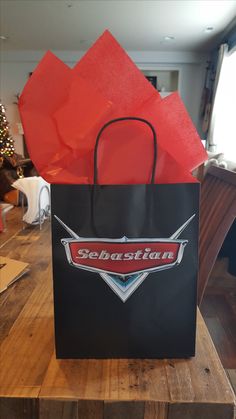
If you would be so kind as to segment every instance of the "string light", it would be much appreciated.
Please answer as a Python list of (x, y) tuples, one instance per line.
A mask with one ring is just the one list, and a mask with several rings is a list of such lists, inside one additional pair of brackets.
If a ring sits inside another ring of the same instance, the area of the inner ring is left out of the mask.
[(9, 129), (8, 123), (6, 118), (4, 106), (0, 103), (0, 155), (4, 157), (4, 155), (9, 157), (13, 155), (14, 151), (14, 142), (10, 134)]

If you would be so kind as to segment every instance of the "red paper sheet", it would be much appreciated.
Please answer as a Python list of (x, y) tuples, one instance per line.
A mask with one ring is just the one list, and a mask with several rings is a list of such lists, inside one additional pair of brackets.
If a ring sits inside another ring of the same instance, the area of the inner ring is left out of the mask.
[[(159, 183), (174, 183), (195, 181), (190, 172), (204, 161), (207, 156), (196, 131), (179, 97), (175, 94), (163, 99), (147, 80), (110, 33), (106, 31), (95, 43), (72, 70), (50, 52), (45, 55), (24, 88), (19, 104), (25, 134), (30, 155), (41, 176), (51, 183), (93, 183), (93, 151), (97, 133), (105, 122), (116, 117), (137, 116), (145, 118), (156, 127), (158, 142), (158, 157), (155, 181)], [(103, 138), (98, 158), (100, 178), (100, 183), (106, 184), (119, 183), (148, 183), (153, 152), (150, 137), (141, 126), (134, 128), (134, 124), (125, 123), (116, 130), (112, 129), (112, 138)]]
[(158, 92), (145, 77), (112, 35), (109, 31), (105, 31), (102, 35), (94, 44), (72, 70), (78, 75), (89, 81), (95, 88), (99, 89), (103, 96), (112, 102), (114, 106), (114, 112), (113, 117), (131, 116), (132, 112), (143, 104), (153, 96), (162, 100)]

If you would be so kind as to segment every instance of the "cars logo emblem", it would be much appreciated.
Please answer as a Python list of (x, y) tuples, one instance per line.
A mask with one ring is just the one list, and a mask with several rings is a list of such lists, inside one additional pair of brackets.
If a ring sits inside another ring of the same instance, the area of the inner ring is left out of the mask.
[(58, 217), (54, 216), (57, 220), (71, 236), (70, 238), (63, 238), (61, 241), (65, 248), (66, 255), (69, 263), (74, 267), (96, 273), (98, 273), (124, 303), (142, 283), (150, 273), (172, 268), (178, 265), (182, 260), (185, 247), (189, 241), (178, 238), (183, 231), (195, 216), (194, 214), (169, 238), (134, 238), (130, 239), (125, 236), (117, 239), (97, 238), (83, 238), (79, 236), (74, 232)]

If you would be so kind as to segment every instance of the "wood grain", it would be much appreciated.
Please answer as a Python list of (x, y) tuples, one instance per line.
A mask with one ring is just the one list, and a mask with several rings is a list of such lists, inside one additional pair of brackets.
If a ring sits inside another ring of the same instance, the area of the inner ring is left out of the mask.
[(226, 371), (228, 376), (230, 380), (230, 382), (233, 388), (235, 393), (236, 393), (236, 369), (229, 369), (227, 370)]
[[(9, 256), (14, 259), (18, 259), (30, 263), (30, 273), (25, 275), (12, 286), (9, 288), (8, 292), (5, 292), (0, 295), (0, 343), (3, 341), (31, 295), (39, 281), (39, 276), (44, 275), (50, 263), (51, 253), (49, 245), (45, 246), (45, 240), (50, 240), (50, 225), (46, 224), (40, 235), (38, 229), (20, 231), (12, 241), (7, 242), (5, 246), (1, 249), (1, 253)], [(45, 247), (44, 251), (43, 260), (42, 258), (42, 247)]]
[(103, 418), (106, 419), (115, 419), (113, 418), (120, 419), (128, 418), (131, 419), (143, 419), (144, 417), (144, 402), (137, 401), (133, 402), (114, 402), (108, 401), (104, 403), (104, 409)]
[[(3, 247), (6, 256), (18, 255), (31, 264), (31, 271), (29, 276), (6, 291), (0, 303), (1, 314), (5, 327), (0, 346), (0, 417), (4, 419), (110, 419), (134, 419), (213, 418), (232, 419), (235, 398), (201, 315), (198, 312), (197, 329), (197, 353), (195, 358), (183, 360), (121, 360), (117, 359), (107, 360), (56, 360), (54, 350), (54, 335), (52, 289), (52, 277), (50, 259), (50, 234), (49, 227), (44, 226), (42, 232), (37, 229), (28, 231), (28, 235), (20, 232)], [(22, 298), (17, 299), (17, 289)], [(14, 307), (14, 298), (17, 307)]]
[(39, 419), (38, 416), (38, 400), (36, 399), (20, 398), (1, 398), (0, 401), (0, 418), (3, 419)]
[(67, 402), (60, 400), (42, 400), (44, 399), (40, 400), (39, 413), (39, 419), (80, 419), (78, 413), (78, 403), (75, 401)]
[(79, 400), (77, 405), (78, 419), (104, 419), (104, 403), (103, 401), (93, 400)]
[(202, 183), (200, 209), (200, 226), (199, 249), (199, 270), (198, 293), (198, 304), (200, 304), (211, 272), (216, 259), (227, 233), (236, 217), (236, 173), (216, 166), (209, 167), (209, 169)]
[(224, 368), (232, 371), (236, 369), (236, 297), (236, 277), (235, 277), (228, 273), (228, 258), (219, 258), (213, 269), (210, 280), (205, 293), (201, 306), (201, 311), (205, 319), (207, 326)]
[(168, 419), (193, 419), (197, 418), (202, 419), (224, 419), (229, 417), (234, 418), (234, 406), (226, 406), (223, 404), (219, 404), (215, 405), (209, 404), (201, 405), (203, 404), (194, 403), (190, 406), (189, 404), (185, 403), (178, 404), (174, 404), (170, 405)]
[[(37, 230), (37, 240), (30, 241), (31, 235), (35, 236), (35, 232), (29, 234), (27, 252), (24, 245), (22, 251), (17, 246), (12, 246), (9, 253), (15, 257), (16, 252), (22, 252), (24, 258), (27, 262), (35, 256), (35, 263), (31, 269), (30, 275), (16, 283), (3, 294), (3, 303), (0, 302), (2, 323), (4, 332), (2, 338), (4, 338), (0, 347), (2, 355), (0, 359), (0, 395), (17, 396), (22, 397), (26, 391), (27, 397), (37, 397), (44, 374), (52, 354), (54, 345), (53, 336), (53, 316), (51, 280), (51, 266), (49, 262), (50, 249), (45, 250), (45, 261), (42, 266), (40, 262), (42, 251), (41, 246), (44, 242), (46, 234), (49, 239), (49, 231), (45, 229), (39, 240), (39, 230)], [(19, 288), (19, 284), (21, 284), (22, 290), (21, 296), (23, 297), (19, 305), (15, 304), (13, 297)]]
[(13, 209), (6, 213), (6, 230), (0, 233), (0, 249), (4, 246), (7, 241), (12, 239), (12, 237), (21, 231), (22, 225), (21, 218), (22, 220), (22, 212), (20, 207), (14, 207)]
[[(68, 399), (93, 399), (118, 401), (122, 399), (127, 401), (140, 400), (174, 403), (186, 402), (203, 404), (215, 402), (225, 404), (234, 403), (234, 398), (226, 376), (204, 323), (200, 315), (198, 315), (197, 354), (195, 358), (184, 360), (101, 360), (56, 360), (53, 354), (41, 388), (40, 397), (56, 398), (62, 396)], [(225, 391), (221, 392), (223, 387)]]
[(162, 402), (145, 402), (145, 408), (144, 415), (144, 419), (167, 419), (168, 417), (169, 404)]
[(230, 333), (227, 333), (222, 323), (218, 317), (207, 317), (205, 320), (208, 328), (211, 332), (212, 338), (214, 342), (218, 349), (218, 353), (225, 368), (236, 368), (235, 350), (235, 346), (234, 342), (230, 338)]

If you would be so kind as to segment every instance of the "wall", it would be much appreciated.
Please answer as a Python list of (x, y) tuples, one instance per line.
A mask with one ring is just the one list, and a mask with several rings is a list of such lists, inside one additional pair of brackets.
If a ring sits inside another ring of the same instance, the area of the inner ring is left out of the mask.
[[(174, 52), (130, 51), (129, 55), (141, 69), (178, 69), (180, 72), (180, 94), (196, 127), (200, 133), (199, 109), (206, 65), (207, 58), (207, 54), (187, 52)], [(17, 108), (15, 95), (21, 92), (29, 76), (29, 72), (33, 71), (35, 67), (44, 54), (44, 51), (10, 51), (1, 53), (0, 72), (0, 90), (1, 101), (6, 105), (7, 117), (10, 124), (15, 142), (16, 151), (23, 154), (22, 136), (16, 134), (16, 123), (20, 121), (20, 117)], [(84, 53), (72, 51), (53, 51), (56, 55), (71, 67), (79, 60)]]

